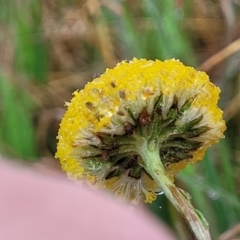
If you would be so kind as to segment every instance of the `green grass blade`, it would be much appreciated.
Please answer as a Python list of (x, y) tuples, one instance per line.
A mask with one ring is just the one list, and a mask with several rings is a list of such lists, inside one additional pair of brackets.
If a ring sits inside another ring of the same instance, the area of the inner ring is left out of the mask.
[[(186, 185), (191, 186), (190, 189), (193, 188), (197, 189), (206, 193), (207, 200), (209, 201), (209, 205), (212, 208), (211, 215), (209, 211), (202, 210), (207, 220), (214, 219), (214, 222), (210, 221), (209, 222), (213, 229), (217, 226), (219, 230), (218, 235), (229, 228), (235, 223), (240, 220), (240, 202), (238, 197), (232, 192), (225, 188), (225, 180), (219, 172), (214, 160), (215, 160), (216, 153), (213, 148), (208, 150), (204, 159), (202, 162), (198, 163), (198, 169), (202, 168), (201, 173), (193, 172), (185, 171), (179, 174), (180, 178)], [(197, 199), (198, 195), (199, 194), (195, 195), (193, 191), (192, 196), (193, 199)], [(197, 181), (200, 177), (203, 181)]]
[(224, 140), (221, 140), (217, 148), (217, 149), (219, 152), (220, 153), (219, 156), (221, 162), (222, 170), (222, 175), (224, 176), (224, 180), (223, 183), (226, 189), (234, 195), (238, 197), (237, 190), (234, 178), (234, 170), (233, 170), (231, 154), (229, 146), (227, 139), (222, 139)]
[(14, 87), (7, 77), (0, 73), (0, 88), (1, 110), (0, 124), (1, 126), (1, 142), (5, 144), (1, 148), (1, 150), (3, 153), (20, 158), (26, 159), (31, 159), (37, 156), (35, 146), (35, 135), (32, 120), (32, 111), (31, 113), (32, 105), (30, 99), (27, 98), (24, 92), (20, 91)]
[(16, 71), (20, 73), (30, 79), (39, 82), (46, 82), (48, 69), (48, 61), (46, 45), (44, 44), (43, 39), (41, 21), (41, 5), (39, 0), (33, 0), (31, 1), (27, 1), (23, 4), (14, 4), (11, 0), (10, 3), (12, 3), (9, 24), (12, 30), (14, 36), (15, 58), (15, 63)]
[(154, 33), (155, 44), (153, 44), (156, 49), (156, 53), (160, 55), (158, 57), (163, 59), (170, 58), (178, 58), (191, 65), (195, 65), (195, 59), (191, 50), (191, 48), (186, 38), (181, 30), (180, 24), (181, 18), (176, 13), (176, 9), (174, 6), (174, 1), (158, 1), (154, 0), (148, 1), (144, 0), (143, 3), (143, 9), (147, 18), (149, 19), (154, 29), (153, 35)]

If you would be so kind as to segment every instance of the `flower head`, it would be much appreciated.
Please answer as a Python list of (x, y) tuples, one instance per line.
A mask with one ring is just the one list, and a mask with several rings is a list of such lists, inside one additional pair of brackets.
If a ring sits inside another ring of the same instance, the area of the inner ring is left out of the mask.
[(74, 96), (61, 123), (58, 137), (59, 141), (56, 156), (60, 159), (63, 169), (73, 179), (86, 179), (102, 187), (107, 188), (128, 199), (138, 199), (141, 195), (146, 195), (146, 201), (150, 202), (156, 198), (155, 192), (160, 190), (150, 174), (145, 170), (143, 160), (139, 150), (141, 146), (141, 138), (150, 141), (155, 141), (158, 147), (161, 160), (168, 175), (173, 176), (189, 163), (194, 163), (203, 158), (206, 149), (223, 137), (223, 132), (225, 128), (225, 123), (222, 119), (222, 112), (217, 106), (220, 90), (210, 82), (208, 76), (203, 72), (197, 71), (191, 67), (184, 66), (179, 60), (151, 61), (143, 59), (134, 59), (129, 62), (122, 62), (112, 69), (108, 69), (99, 77), (88, 83), (83, 90), (74, 92)]

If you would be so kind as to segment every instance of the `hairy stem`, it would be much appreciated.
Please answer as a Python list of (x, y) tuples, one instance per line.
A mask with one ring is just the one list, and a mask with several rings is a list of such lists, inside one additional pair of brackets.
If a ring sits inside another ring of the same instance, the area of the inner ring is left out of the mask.
[(147, 172), (148, 172), (158, 185), (164, 193), (169, 200), (174, 206), (180, 214), (185, 220), (189, 226), (192, 232), (197, 240), (209, 240), (211, 239), (208, 226), (201, 218), (201, 217), (191, 204), (189, 200), (174, 184), (169, 178), (161, 161), (159, 154), (159, 149), (158, 151), (157, 143), (153, 141), (149, 143), (145, 140), (145, 142), (143, 138), (141, 143), (139, 142), (141, 147), (139, 147), (138, 151), (141, 156), (143, 160), (143, 166)]

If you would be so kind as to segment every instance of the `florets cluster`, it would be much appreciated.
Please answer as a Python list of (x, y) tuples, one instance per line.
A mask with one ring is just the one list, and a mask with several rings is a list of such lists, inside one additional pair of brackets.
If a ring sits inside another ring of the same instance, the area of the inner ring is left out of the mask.
[(160, 190), (149, 174), (144, 168), (138, 150), (138, 139), (143, 137), (148, 140), (156, 139), (159, 149), (159, 154), (168, 175), (173, 176), (189, 163), (194, 163), (203, 158), (206, 149), (223, 137), (223, 132), (225, 128), (225, 123), (222, 119), (222, 112), (217, 106), (220, 90), (210, 82), (208, 76), (203, 72), (197, 71), (191, 67), (184, 66), (179, 60), (151, 61), (143, 59), (134, 59), (129, 62), (122, 62), (112, 69), (108, 69), (102, 75), (86, 85), (83, 90), (74, 92), (74, 97), (68, 105), (68, 109), (61, 123), (58, 137), (59, 141), (56, 157), (60, 159), (63, 169), (72, 179), (85, 179), (102, 187), (107, 188), (128, 199), (138, 199), (141, 195), (146, 195), (146, 200), (150, 202), (156, 198), (155, 192)]

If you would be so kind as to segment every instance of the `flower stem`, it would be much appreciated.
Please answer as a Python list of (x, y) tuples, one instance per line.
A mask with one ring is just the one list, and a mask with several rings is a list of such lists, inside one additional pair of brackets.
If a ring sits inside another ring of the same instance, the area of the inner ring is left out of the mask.
[(140, 148), (138, 150), (143, 160), (143, 166), (147, 172), (148, 172), (158, 185), (164, 193), (169, 200), (174, 206), (180, 214), (186, 221), (194, 235), (197, 240), (209, 240), (211, 239), (209, 231), (208, 225), (204, 223), (200, 216), (191, 204), (189, 200), (175, 185), (168, 176), (162, 163), (159, 155), (159, 151), (156, 144), (150, 144), (143, 141)]

